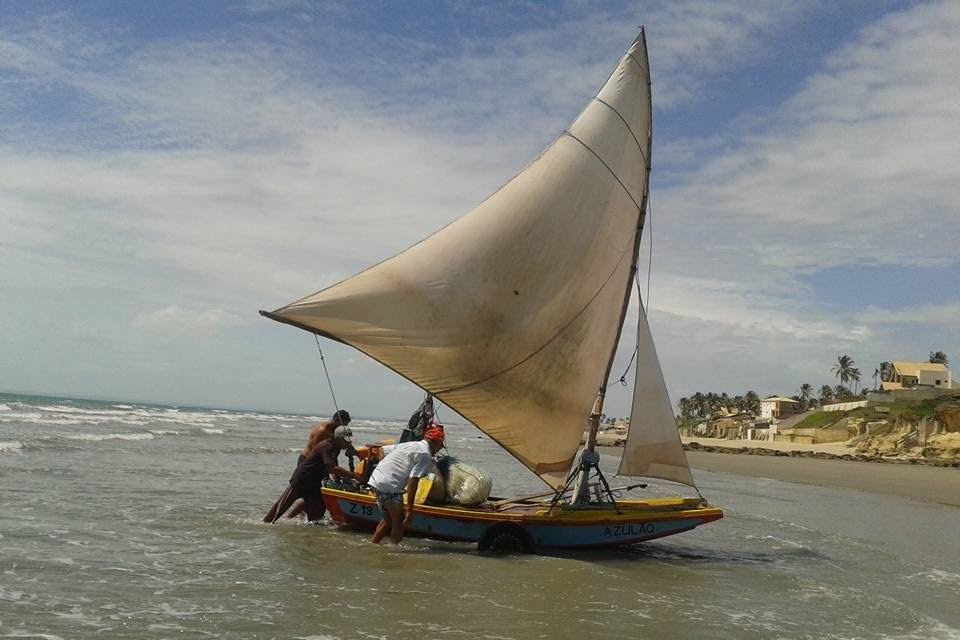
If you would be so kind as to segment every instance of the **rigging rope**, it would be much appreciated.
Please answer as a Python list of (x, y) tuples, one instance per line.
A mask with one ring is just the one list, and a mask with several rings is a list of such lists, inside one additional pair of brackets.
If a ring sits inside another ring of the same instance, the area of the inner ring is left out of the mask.
[[(641, 305), (645, 311), (649, 309), (651, 292), (651, 279), (652, 269), (653, 247), (653, 235), (652, 222), (653, 218), (652, 195), (648, 186), (647, 203), (648, 210), (647, 221), (647, 225), (649, 229), (648, 237), (650, 238), (649, 245), (648, 267), (647, 280), (647, 297), (645, 307), (643, 304), (643, 299), (641, 296)], [(638, 285), (638, 294), (639, 292), (639, 282)]]
[(320, 343), (317, 334), (314, 333), (314, 335), (323, 368), (336, 411), (339, 412), (339, 406), (333, 389), (332, 384)]
[[(652, 205), (652, 199), (648, 191), (647, 203), (648, 207), (647, 226), (650, 229), (648, 235), (650, 239), (649, 248), (647, 282), (647, 291), (646, 304), (645, 306), (638, 272), (634, 271), (634, 279), (638, 294), (639, 303), (643, 314), (649, 309), (652, 267), (653, 247), (653, 237), (652, 220), (653, 216)], [(623, 374), (619, 378), (619, 383), (626, 388), (628, 384), (626, 377), (630, 369), (633, 365), (639, 349), (639, 341), (637, 341), (630, 359), (624, 370)], [(605, 388), (609, 387), (609, 383)]]

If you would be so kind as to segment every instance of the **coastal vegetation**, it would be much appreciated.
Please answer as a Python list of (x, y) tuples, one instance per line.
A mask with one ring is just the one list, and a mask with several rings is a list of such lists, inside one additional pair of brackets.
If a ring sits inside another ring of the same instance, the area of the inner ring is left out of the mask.
[[(873, 384), (861, 387), (862, 373), (855, 360), (849, 354), (838, 354), (836, 361), (826, 368), (838, 384), (822, 384), (818, 388), (808, 382), (801, 383), (792, 396), (770, 395), (772, 414), (760, 411), (761, 399), (754, 390), (733, 397), (724, 392), (698, 392), (678, 400), (677, 425), (683, 435), (737, 440), (747, 439), (806, 444), (845, 443), (874, 457), (903, 456), (933, 457), (960, 461), (960, 392), (925, 390), (921, 387), (914, 392), (908, 390), (881, 394), (866, 406), (867, 395), (880, 388), (882, 382), (900, 382), (899, 372), (891, 361), (880, 362), (873, 370)], [(949, 365), (945, 352), (930, 350), (928, 362)], [(849, 407), (836, 404), (859, 401)]]
[(861, 378), (861, 372), (855, 365), (854, 360), (849, 356), (844, 354), (838, 356), (837, 362), (830, 370), (840, 381), (841, 386), (854, 382), (858, 386)]
[(817, 411), (808, 415), (795, 425), (795, 428), (801, 429), (812, 428), (825, 428), (831, 426), (853, 412), (833, 412)]
[(677, 404), (681, 419), (702, 418), (707, 418), (721, 411), (729, 414), (742, 413), (758, 415), (760, 408), (760, 399), (757, 393), (751, 389), (740, 395), (730, 396), (725, 392), (718, 393), (712, 392), (696, 392), (692, 396), (680, 398)]

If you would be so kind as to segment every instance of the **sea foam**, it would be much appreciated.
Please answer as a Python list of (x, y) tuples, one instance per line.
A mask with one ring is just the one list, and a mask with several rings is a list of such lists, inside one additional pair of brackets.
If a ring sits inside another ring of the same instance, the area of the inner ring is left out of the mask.
[(126, 440), (130, 441), (139, 440), (148, 440), (156, 438), (153, 433), (122, 433), (96, 434), (80, 433), (78, 434), (66, 434), (62, 435), (63, 438), (71, 440), (84, 441)]

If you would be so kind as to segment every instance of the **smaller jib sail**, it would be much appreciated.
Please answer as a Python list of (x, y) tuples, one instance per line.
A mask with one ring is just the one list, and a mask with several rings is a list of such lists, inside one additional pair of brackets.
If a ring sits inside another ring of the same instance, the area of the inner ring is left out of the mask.
[(631, 281), (649, 167), (647, 147), (651, 132), (649, 72), (645, 43), (641, 33), (596, 96), (569, 128), (523, 171), (468, 214), (409, 249), (353, 277), (265, 315), (352, 346), (409, 379), (461, 414), (553, 487), (564, 485), (620, 331), (623, 301)]
[(688, 485), (695, 486), (685, 455), (644, 309), (641, 301), (638, 323), (636, 375), (629, 430), (618, 474), (664, 479)]

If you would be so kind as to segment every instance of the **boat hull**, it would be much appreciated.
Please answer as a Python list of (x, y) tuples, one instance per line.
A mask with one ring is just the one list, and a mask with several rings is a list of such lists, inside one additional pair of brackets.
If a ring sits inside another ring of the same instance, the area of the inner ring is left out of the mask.
[[(407, 529), (408, 533), (441, 540), (480, 542), (493, 526), (513, 525), (523, 531), (533, 548), (586, 548), (628, 545), (687, 531), (706, 523), (723, 518), (721, 509), (704, 506), (700, 500), (677, 498), (669, 499), (618, 501), (619, 512), (610, 506), (578, 509), (549, 509), (541, 503), (519, 503), (496, 510), (487, 504), (476, 507), (421, 505), (415, 506), (413, 521)], [(324, 501), (336, 525), (371, 530), (381, 519), (381, 513), (373, 494), (329, 488), (323, 488)]]

